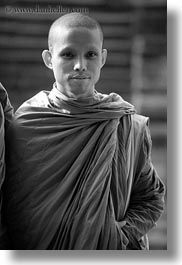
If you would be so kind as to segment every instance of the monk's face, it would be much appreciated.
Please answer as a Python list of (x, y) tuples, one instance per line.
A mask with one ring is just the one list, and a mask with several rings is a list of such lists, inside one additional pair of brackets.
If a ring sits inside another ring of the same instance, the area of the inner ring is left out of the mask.
[(102, 43), (100, 34), (97, 29), (89, 29), (81, 27), (77, 28), (70, 28), (62, 28), (60, 32), (58, 31), (55, 37), (51, 53), (52, 59), (52, 67), (57, 85), (60, 90), (66, 94), (72, 94), (78, 97), (87, 96), (93, 95), (94, 87), (98, 80), (100, 76), (100, 71), (105, 62), (107, 53), (102, 48)]

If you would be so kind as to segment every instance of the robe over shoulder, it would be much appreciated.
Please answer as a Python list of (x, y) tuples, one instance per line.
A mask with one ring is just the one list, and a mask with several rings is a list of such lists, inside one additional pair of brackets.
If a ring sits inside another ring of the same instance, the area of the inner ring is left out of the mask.
[(43, 91), (24, 103), (17, 111), (13, 122), (8, 131), (8, 165), (5, 186), (5, 211), (11, 248), (18, 249), (70, 249), (74, 250), (93, 249), (111, 249), (115, 250), (130, 249), (147, 249), (146, 236), (147, 232), (153, 227), (163, 211), (164, 186), (153, 167), (150, 157), (151, 147), (150, 133), (148, 127), (148, 118), (136, 114), (133, 106), (114, 93), (106, 95), (95, 92), (95, 97), (82, 101), (75, 101), (60, 94), (55, 87), (51, 92)]

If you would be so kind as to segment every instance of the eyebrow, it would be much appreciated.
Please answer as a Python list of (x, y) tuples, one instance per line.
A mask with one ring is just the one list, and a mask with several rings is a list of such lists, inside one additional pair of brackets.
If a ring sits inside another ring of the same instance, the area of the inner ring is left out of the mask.
[[(71, 45), (70, 46), (66, 46), (62, 48), (59, 52), (59, 54), (66, 51), (71, 51), (69, 50), (74, 51), (76, 51), (75, 47)], [(92, 52), (92, 50), (96, 51), (100, 50), (98, 47), (94, 46), (90, 46), (86, 47), (86, 50), (89, 50), (87, 51), (91, 50)]]

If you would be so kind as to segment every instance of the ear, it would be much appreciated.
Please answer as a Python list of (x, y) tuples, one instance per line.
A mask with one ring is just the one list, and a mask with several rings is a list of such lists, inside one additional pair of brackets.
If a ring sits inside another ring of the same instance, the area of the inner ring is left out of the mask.
[(52, 55), (50, 51), (48, 50), (44, 50), (42, 53), (42, 57), (45, 64), (48, 68), (52, 70)]
[(102, 66), (100, 67), (103, 67), (106, 61), (107, 57), (107, 49), (102, 49)]

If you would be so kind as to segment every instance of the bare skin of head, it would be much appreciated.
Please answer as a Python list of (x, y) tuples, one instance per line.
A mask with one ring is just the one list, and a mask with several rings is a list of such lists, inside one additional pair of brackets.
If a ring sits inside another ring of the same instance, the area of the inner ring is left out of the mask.
[(56, 20), (52, 25), (49, 32), (49, 36), (48, 40), (49, 50), (44, 50), (42, 55), (45, 65), (52, 70), (55, 78), (57, 88), (68, 97), (77, 99), (91, 97), (94, 93), (95, 85), (99, 80), (101, 68), (102, 68), (106, 61), (107, 54), (107, 50), (103, 48), (103, 34), (97, 22), (89, 17), (78, 13), (73, 13), (64, 16)]

